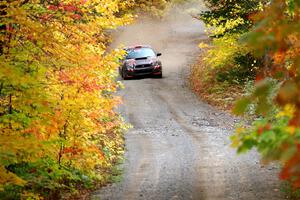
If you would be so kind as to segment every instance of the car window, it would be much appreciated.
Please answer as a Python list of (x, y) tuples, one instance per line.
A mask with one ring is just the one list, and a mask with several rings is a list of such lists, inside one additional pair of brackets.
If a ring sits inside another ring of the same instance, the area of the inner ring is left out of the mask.
[(155, 52), (150, 48), (137, 48), (135, 49), (131, 49), (127, 50), (127, 54), (126, 59), (132, 59), (146, 57), (152, 57), (156, 56)]

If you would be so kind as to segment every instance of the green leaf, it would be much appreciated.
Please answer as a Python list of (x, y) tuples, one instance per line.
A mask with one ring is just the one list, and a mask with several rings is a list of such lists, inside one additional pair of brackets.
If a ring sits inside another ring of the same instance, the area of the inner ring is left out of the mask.
[(242, 99), (241, 99), (236, 103), (234, 108), (233, 111), (235, 114), (240, 115), (244, 114), (246, 111), (251, 102), (250, 98), (244, 98)]
[(244, 153), (252, 149), (257, 143), (255, 140), (251, 139), (247, 139), (243, 141), (243, 145), (238, 148), (238, 153)]
[(255, 90), (253, 94), (256, 97), (267, 97), (272, 87), (272, 82), (270, 82), (270, 81), (266, 79), (262, 81), (257, 84)]

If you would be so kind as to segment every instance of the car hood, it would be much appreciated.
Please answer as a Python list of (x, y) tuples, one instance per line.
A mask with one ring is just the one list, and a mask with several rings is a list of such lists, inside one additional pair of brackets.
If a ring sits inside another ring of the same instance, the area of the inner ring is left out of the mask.
[(128, 60), (125, 62), (133, 62), (136, 64), (134, 65), (140, 65), (151, 64), (156, 62), (159, 60), (155, 57), (146, 57), (142, 58), (138, 58), (134, 59), (134, 61), (133, 60), (133, 59)]

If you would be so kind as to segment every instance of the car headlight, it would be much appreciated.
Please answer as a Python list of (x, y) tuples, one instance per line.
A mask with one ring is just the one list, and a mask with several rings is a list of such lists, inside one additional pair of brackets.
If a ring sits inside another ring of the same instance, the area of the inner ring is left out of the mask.
[(158, 66), (160, 64), (156, 61), (151, 64), (154, 66)]
[(137, 62), (133, 59), (129, 60), (127, 60), (127, 65), (125, 66), (129, 69), (133, 69), (135, 67), (136, 63)]
[(132, 69), (136, 66), (132, 65), (127, 65), (128, 70), (129, 69)]

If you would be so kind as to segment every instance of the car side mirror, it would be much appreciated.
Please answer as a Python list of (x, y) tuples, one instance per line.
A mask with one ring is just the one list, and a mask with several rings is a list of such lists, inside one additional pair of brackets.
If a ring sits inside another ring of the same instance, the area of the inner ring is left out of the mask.
[(157, 56), (161, 56), (162, 54), (161, 53), (157, 53)]

